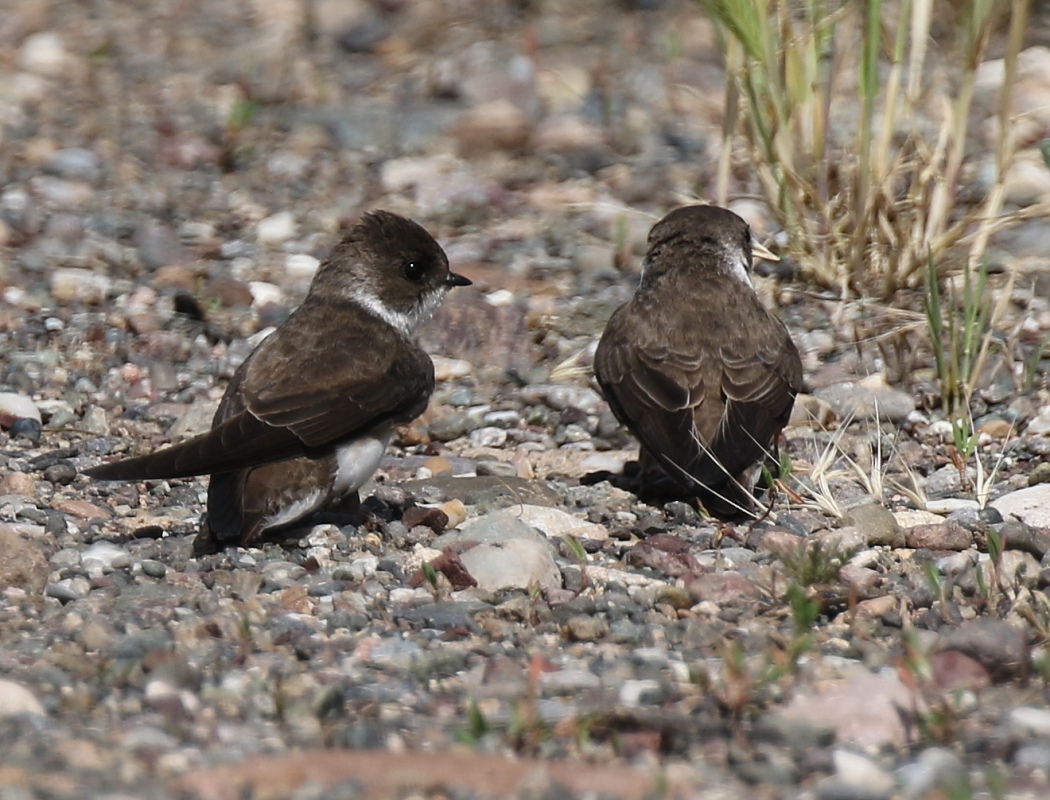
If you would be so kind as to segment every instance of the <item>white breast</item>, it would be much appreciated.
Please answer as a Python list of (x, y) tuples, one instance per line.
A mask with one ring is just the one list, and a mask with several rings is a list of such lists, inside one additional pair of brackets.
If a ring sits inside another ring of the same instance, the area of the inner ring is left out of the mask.
[(391, 438), (391, 429), (387, 427), (370, 436), (359, 438), (340, 447), (336, 450), (337, 469), (332, 489), (332, 496), (337, 497), (358, 490), (372, 475), (378, 467)]

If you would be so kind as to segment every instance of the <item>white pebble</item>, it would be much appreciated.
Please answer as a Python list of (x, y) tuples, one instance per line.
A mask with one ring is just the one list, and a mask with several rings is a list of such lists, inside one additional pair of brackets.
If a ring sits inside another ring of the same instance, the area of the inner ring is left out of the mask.
[(293, 238), (296, 234), (297, 227), (293, 213), (289, 211), (281, 211), (261, 220), (257, 227), (257, 239), (261, 244), (270, 245), (278, 245)]
[(50, 77), (58, 76), (66, 66), (68, 56), (61, 38), (56, 32), (45, 31), (28, 36), (19, 51), (18, 62), (20, 67), (29, 72)]

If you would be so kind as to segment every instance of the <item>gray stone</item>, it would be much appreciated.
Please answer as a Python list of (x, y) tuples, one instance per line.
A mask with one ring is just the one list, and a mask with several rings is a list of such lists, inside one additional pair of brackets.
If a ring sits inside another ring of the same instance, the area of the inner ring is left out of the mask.
[(905, 547), (905, 536), (896, 519), (890, 511), (880, 504), (870, 503), (853, 508), (844, 517), (842, 521), (844, 525), (852, 526), (858, 529), (864, 537), (869, 547), (880, 545), (896, 548)]
[(546, 589), (558, 588), (561, 584), (561, 575), (552, 555), (548, 543), (528, 539), (517, 538), (506, 540), (490, 541), (467, 550), (460, 555), (460, 559), (466, 569), (477, 582), (480, 589), (488, 591), (498, 591), (506, 589), (527, 589), (531, 587)]

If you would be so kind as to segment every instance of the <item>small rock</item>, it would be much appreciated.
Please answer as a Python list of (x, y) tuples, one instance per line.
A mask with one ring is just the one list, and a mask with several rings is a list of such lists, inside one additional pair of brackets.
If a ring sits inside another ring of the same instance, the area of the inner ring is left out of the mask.
[(914, 708), (915, 700), (913, 691), (894, 674), (862, 674), (852, 678), (824, 682), (815, 690), (799, 691), (783, 710), (782, 714), (786, 719), (805, 720), (812, 724), (834, 728), (838, 739), (863, 747), (903, 746), (907, 740), (907, 731), (899, 709)]
[(438, 534), (443, 533), (449, 525), (449, 518), (441, 508), (417, 506), (405, 510), (401, 522), (409, 529), (422, 525), (429, 528)]
[(789, 427), (809, 427), (815, 430), (827, 430), (835, 423), (837, 418), (834, 410), (829, 402), (809, 394), (800, 394), (796, 396), (789, 422)]
[(45, 710), (30, 690), (19, 684), (5, 679), (0, 679), (0, 718), (5, 718), (24, 715), (37, 716), (46, 716)]
[(446, 528), (457, 528), (466, 518), (467, 510), (463, 503), (458, 499), (454, 499), (440, 505), (439, 508), (446, 516), (447, 522)]
[(434, 364), (436, 382), (442, 382), (464, 378), (472, 374), (474, 370), (473, 365), (468, 361), (461, 359), (457, 359), (435, 355), (431, 357)]
[(218, 406), (218, 402), (202, 398), (192, 403), (167, 431), (168, 437), (174, 441), (193, 436), (203, 433), (211, 429), (211, 423)]
[(1027, 706), (1022, 706), (1011, 710), (1008, 717), (1011, 727), (1023, 735), (1032, 735), (1044, 738), (1050, 738), (1050, 712), (1046, 709)]
[(939, 690), (946, 692), (953, 692), (957, 690), (978, 691), (992, 684), (989, 673), (979, 662), (956, 650), (945, 650), (933, 654), (929, 658), (930, 669), (935, 683)]
[(603, 398), (594, 390), (587, 387), (570, 386), (553, 384), (536, 384), (525, 387), (521, 390), (522, 399), (526, 402), (532, 404), (541, 402), (558, 411), (563, 411), (570, 408), (577, 409), (589, 415), (597, 415), (604, 404)]
[(42, 435), (42, 426), (40, 422), (34, 419), (22, 418), (13, 421), (10, 426), (9, 433), (12, 439), (24, 439), (35, 445), (39, 442)]
[(5, 523), (0, 523), (0, 588), (11, 587), (20, 587), (33, 594), (38, 593), (43, 590), (49, 574), (48, 560), (40, 550), (21, 536), (16, 528)]
[(100, 541), (93, 544), (82, 552), (81, 561), (85, 568), (90, 570), (93, 565), (104, 572), (108, 572), (125, 567), (130, 564), (130, 559), (127, 553), (123, 548), (106, 541)]
[(285, 275), (291, 280), (297, 282), (306, 282), (312, 279), (316, 273), (320, 265), (319, 259), (307, 254), (297, 253), (287, 255), (285, 262)]
[(476, 467), (476, 474), (482, 476), (492, 476), (515, 477), (519, 474), (515, 465), (508, 462), (498, 461), (479, 461)]
[(544, 545), (552, 555), (554, 551), (546, 537), (532, 526), (523, 521), (511, 510), (505, 509), (488, 513), (474, 520), (459, 530), (449, 532), (434, 540), (431, 546), (438, 550), (466, 542), (489, 543), (516, 540), (530, 540)]
[(36, 493), (36, 481), (27, 473), (11, 471), (0, 477), (0, 495), (18, 495), (28, 497), (34, 497)]
[(487, 426), (476, 429), (469, 434), (469, 442), (471, 447), (482, 448), (496, 448), (501, 447), (506, 443), (508, 435), (506, 430), (496, 427)]
[(577, 615), (569, 619), (566, 624), (566, 637), (573, 641), (595, 641), (604, 637), (609, 631), (608, 625), (603, 618), (587, 615)]
[(259, 243), (265, 245), (279, 245), (295, 237), (297, 230), (294, 213), (287, 211), (281, 211), (259, 221), (256, 234)]
[(969, 548), (973, 545), (974, 539), (973, 534), (954, 521), (939, 524), (919, 525), (909, 528), (905, 533), (905, 542), (907, 547), (916, 549), (947, 550), (961, 551)]
[(1042, 483), (1015, 491), (1002, 496), (988, 504), (1008, 520), (1015, 517), (1031, 527), (1044, 528), (1050, 527), (1050, 483)]
[(102, 407), (94, 405), (90, 405), (85, 410), (80, 426), (86, 432), (101, 436), (108, 436), (110, 432), (108, 416)]
[(53, 153), (46, 166), (49, 171), (62, 177), (93, 181), (97, 180), (100, 170), (99, 160), (95, 153), (85, 148), (71, 147), (61, 149)]
[(458, 145), (458, 150), (462, 155), (470, 157), (500, 150), (519, 151), (526, 145), (530, 134), (531, 127), (524, 113), (516, 106), (506, 100), (498, 99), (481, 104), (463, 113), (451, 128)]
[(91, 587), (84, 579), (67, 579), (69, 578), (53, 583), (48, 583), (45, 588), (45, 595), (59, 600), (64, 603), (81, 599), (86, 596)]
[(874, 761), (865, 755), (841, 748), (836, 748), (832, 754), (832, 759), (835, 769), (835, 775), (838, 780), (855, 787), (861, 787), (872, 792), (872, 796), (890, 796), (894, 787), (893, 776), (886, 772)]
[(993, 528), (999, 535), (1006, 550), (1019, 550), (1029, 553), (1038, 559), (1043, 559), (1046, 553), (1050, 551), (1050, 530), (1034, 528), (1018, 521), (1009, 521), (998, 524)]
[(547, 543), (518, 538), (507, 540), (486, 542), (461, 553), (460, 560), (469, 573), (477, 582), (478, 588), (489, 591), (498, 591), (506, 589), (526, 589), (535, 585), (545, 590), (561, 587), (561, 574), (551, 554)]
[(57, 268), (51, 271), (50, 288), (52, 297), (59, 305), (80, 303), (98, 305), (105, 301), (111, 286), (111, 280), (106, 276), (94, 273), (90, 270), (78, 268)]
[(524, 504), (510, 507), (505, 512), (516, 515), (519, 520), (539, 530), (550, 537), (571, 535), (578, 538), (602, 541), (608, 538), (608, 531), (603, 525), (590, 523), (560, 509), (544, 506)]
[(140, 564), (143, 573), (150, 577), (161, 579), (165, 577), (167, 570), (166, 566), (162, 562), (151, 559), (144, 559)]
[(438, 442), (447, 442), (462, 437), (466, 432), (470, 424), (469, 416), (464, 412), (456, 412), (438, 417), (429, 422), (428, 429), (430, 437)]
[(905, 546), (905, 535), (891, 512), (882, 505), (875, 503), (869, 503), (852, 509), (841, 519), (844, 525), (856, 527), (861, 533), (869, 546), (887, 546), (893, 548), (899, 548)]
[(57, 485), (65, 485), (70, 483), (76, 478), (77, 472), (75, 468), (68, 462), (60, 462), (46, 468), (43, 473), (45, 480)]
[(1027, 666), (1029, 647), (1026, 633), (1003, 621), (989, 617), (980, 617), (964, 623), (950, 632), (945, 641), (945, 649), (957, 650), (971, 657), (979, 663), (998, 681), (1008, 680), (1023, 674)]
[(1050, 405), (1040, 409), (1038, 413), (1027, 425), (1025, 432), (1030, 435), (1044, 436), (1050, 433)]
[(896, 423), (904, 421), (916, 408), (911, 395), (906, 392), (887, 386), (884, 375), (878, 374), (857, 382), (847, 382), (824, 387), (815, 391), (814, 395), (828, 403), (834, 410), (840, 419), (876, 419), (887, 422)]
[(971, 794), (968, 788), (967, 770), (956, 754), (943, 748), (932, 747), (923, 751), (915, 763), (907, 765), (898, 771), (898, 783), (905, 800), (921, 800), (935, 794), (942, 794), (946, 796), (966, 796)]
[(20, 67), (28, 72), (47, 77), (59, 77), (66, 68), (69, 57), (61, 37), (56, 32), (44, 31), (27, 36), (19, 51), (18, 56), (18, 63)]

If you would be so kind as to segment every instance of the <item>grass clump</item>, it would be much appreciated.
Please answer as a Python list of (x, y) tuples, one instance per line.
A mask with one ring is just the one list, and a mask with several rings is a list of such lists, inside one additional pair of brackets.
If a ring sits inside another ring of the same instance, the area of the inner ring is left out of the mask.
[[(842, 295), (889, 297), (898, 289), (921, 287), (929, 259), (938, 265), (950, 265), (949, 251), (963, 249), (967, 270), (982, 264), (989, 237), (1008, 221), (1002, 214), (1005, 177), (1016, 152), (1010, 98), (1027, 17), (1028, 0), (966, 0), (958, 15), (954, 39), (944, 49), (954, 53), (950, 89), (933, 77), (945, 71), (929, 67), (928, 47), (936, 8), (932, 0), (800, 0), (698, 0), (717, 24), (727, 66), (727, 93), (723, 148), (716, 190), (718, 202), (727, 202), (734, 157), (743, 155), (778, 223), (787, 232), (787, 248), (809, 280), (839, 289)], [(979, 65), (985, 60), (992, 32), (1006, 24), (1003, 83), (998, 100), (993, 179), (986, 193), (963, 208), (956, 204), (964, 173), (965, 151)]]

